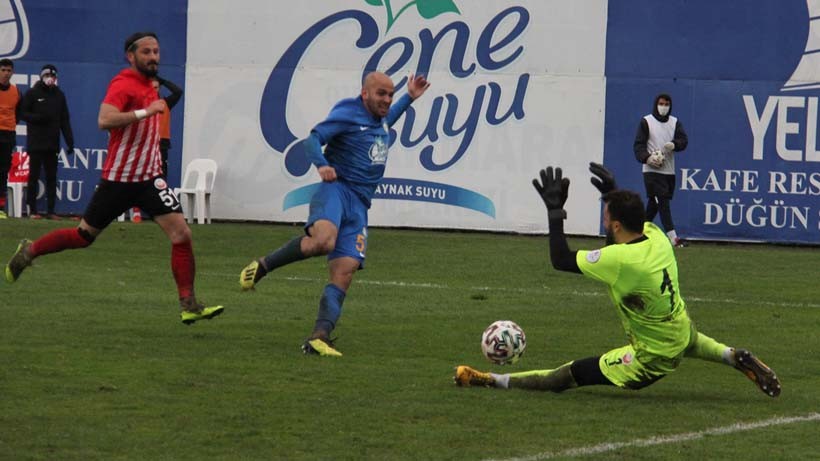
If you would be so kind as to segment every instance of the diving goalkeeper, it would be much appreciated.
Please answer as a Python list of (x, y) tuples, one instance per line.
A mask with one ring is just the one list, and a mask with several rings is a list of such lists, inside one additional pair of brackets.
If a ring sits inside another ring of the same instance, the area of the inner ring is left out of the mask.
[(461, 386), (477, 385), (501, 388), (519, 388), (559, 392), (576, 387), (592, 385), (606, 385), (629, 389), (640, 389), (652, 384), (675, 370), (686, 356), (733, 366), (749, 378), (768, 396), (777, 397), (782, 389), (775, 372), (747, 350), (731, 348), (697, 331), (687, 312), (679, 287), (678, 269), (672, 245), (664, 233), (653, 223), (645, 221), (645, 207), (639, 195), (631, 191), (618, 189), (613, 176), (603, 165), (591, 163), (592, 183), (600, 190), (604, 204), (603, 225), (606, 232), (606, 247), (591, 251), (571, 251), (563, 231), (564, 205), (567, 199), (570, 180), (562, 177), (562, 168), (547, 167), (533, 183), (548, 209), (550, 256), (553, 267), (559, 270), (582, 274), (606, 284), (630, 343), (598, 356), (572, 361), (552, 370), (536, 370), (507, 374), (484, 373), (463, 365), (456, 368), (455, 383)]

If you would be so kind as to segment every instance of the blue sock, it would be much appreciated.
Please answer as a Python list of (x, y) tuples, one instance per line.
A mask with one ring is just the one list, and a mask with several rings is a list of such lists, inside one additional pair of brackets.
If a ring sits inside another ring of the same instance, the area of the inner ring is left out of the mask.
[(296, 261), (302, 260), (308, 258), (301, 252), (301, 242), (304, 236), (300, 236), (291, 240), (272, 253), (264, 257), (263, 260), (265, 272), (271, 271), (277, 268)]
[(342, 307), (346, 293), (333, 284), (327, 284), (324, 289), (319, 305), (317, 318), (314, 329), (314, 334), (323, 332), (329, 334), (334, 328), (341, 314)]

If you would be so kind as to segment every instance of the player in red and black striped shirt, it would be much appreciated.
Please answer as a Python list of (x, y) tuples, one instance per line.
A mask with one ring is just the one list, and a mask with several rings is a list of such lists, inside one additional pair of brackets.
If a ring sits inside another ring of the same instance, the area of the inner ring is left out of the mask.
[(153, 32), (137, 32), (126, 39), (125, 46), (126, 57), (131, 65), (113, 78), (99, 110), (98, 123), (100, 129), (108, 130), (110, 134), (108, 153), (102, 172), (102, 179), (95, 192), (78, 228), (56, 230), (43, 236), (35, 241), (23, 240), (4, 271), (7, 282), (14, 282), (36, 257), (65, 250), (89, 247), (110, 222), (132, 207), (137, 206), (151, 214), (172, 242), (171, 260), (172, 272), (178, 288), (183, 323), (189, 324), (201, 319), (209, 319), (221, 313), (223, 306), (206, 307), (197, 301), (194, 292), (195, 265), (190, 230), (183, 217), (178, 199), (162, 177), (161, 160), (159, 148), (159, 115), (168, 109), (166, 104), (152, 87), (151, 79), (157, 75), (160, 53), (158, 38)]

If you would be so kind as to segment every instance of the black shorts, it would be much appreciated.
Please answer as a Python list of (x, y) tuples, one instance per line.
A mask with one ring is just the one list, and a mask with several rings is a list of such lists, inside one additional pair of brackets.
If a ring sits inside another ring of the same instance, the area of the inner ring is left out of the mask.
[(658, 197), (670, 199), (673, 198), (676, 182), (675, 175), (670, 175), (658, 173), (648, 172), (643, 174), (646, 191), (648, 197)]
[(135, 206), (145, 211), (152, 216), (157, 216), (172, 213), (181, 213), (182, 209), (179, 201), (173, 191), (161, 177), (157, 177), (152, 180), (134, 183), (114, 182), (103, 180), (98, 184), (91, 201), (85, 211), (83, 219), (94, 228), (103, 229), (120, 215)]
[[(0, 130), (0, 166), (3, 171), (8, 171), (10, 168), (12, 155), (16, 147), (16, 141), (15, 132), (3, 130)], [(2, 190), (2, 194), (5, 194), (6, 190)]]

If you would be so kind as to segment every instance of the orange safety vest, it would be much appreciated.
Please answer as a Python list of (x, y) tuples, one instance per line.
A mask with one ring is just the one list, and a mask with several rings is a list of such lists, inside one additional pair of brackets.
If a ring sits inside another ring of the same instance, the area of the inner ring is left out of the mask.
[(10, 84), (9, 90), (4, 91), (0, 90), (0, 130), (9, 131), (16, 131), (16, 108), (20, 100), (20, 95), (16, 85)]
[(161, 139), (170, 139), (170, 110), (166, 110), (164, 113), (160, 114), (159, 124), (160, 136)]

